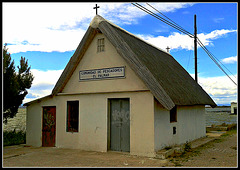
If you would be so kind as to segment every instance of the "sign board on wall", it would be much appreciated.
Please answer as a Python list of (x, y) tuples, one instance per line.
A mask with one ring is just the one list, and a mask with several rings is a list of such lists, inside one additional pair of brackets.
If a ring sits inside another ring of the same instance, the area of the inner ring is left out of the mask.
[(83, 70), (79, 71), (79, 81), (94, 80), (108, 79), (115, 78), (125, 78), (125, 66), (122, 66), (120, 67), (104, 68), (98, 69), (87, 70)]

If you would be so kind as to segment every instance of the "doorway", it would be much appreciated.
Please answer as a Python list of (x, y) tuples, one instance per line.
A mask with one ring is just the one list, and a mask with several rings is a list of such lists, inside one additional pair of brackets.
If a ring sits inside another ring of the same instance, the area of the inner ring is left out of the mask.
[(46, 106), (48, 107), (43, 107), (43, 115), (42, 137), (42, 146), (45, 147), (53, 147), (55, 146), (55, 142), (56, 126), (56, 106)]
[(113, 151), (130, 152), (130, 109), (129, 98), (119, 98), (117, 99), (109, 99), (109, 128), (109, 144), (108, 148)]

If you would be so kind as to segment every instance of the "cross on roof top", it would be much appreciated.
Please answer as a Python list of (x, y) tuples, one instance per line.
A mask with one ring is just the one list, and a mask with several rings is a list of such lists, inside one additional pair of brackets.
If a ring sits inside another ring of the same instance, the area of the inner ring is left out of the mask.
[(97, 14), (97, 8), (100, 8), (100, 6), (97, 6), (97, 3), (95, 7), (92, 8), (95, 9), (96, 9), (96, 16)]
[(166, 49), (167, 49), (167, 52), (169, 52), (170, 47), (169, 49), (168, 45)]

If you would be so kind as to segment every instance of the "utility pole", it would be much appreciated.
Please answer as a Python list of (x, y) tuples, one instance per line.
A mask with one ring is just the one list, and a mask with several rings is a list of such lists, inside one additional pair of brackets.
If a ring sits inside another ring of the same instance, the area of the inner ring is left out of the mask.
[(197, 67), (197, 30), (196, 19), (196, 15), (194, 15), (194, 49), (195, 63), (195, 80), (198, 84), (198, 80)]

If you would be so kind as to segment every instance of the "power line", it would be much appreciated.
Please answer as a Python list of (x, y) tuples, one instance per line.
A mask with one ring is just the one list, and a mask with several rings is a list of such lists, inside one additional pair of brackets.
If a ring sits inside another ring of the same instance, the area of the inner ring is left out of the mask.
[(163, 22), (176, 29), (183, 33), (188, 35), (188, 36), (192, 38), (195, 36), (193, 35), (187, 31), (183, 29), (175, 24), (170, 22), (158, 15), (149, 10), (141, 5), (137, 3), (133, 4), (135, 3), (130, 3), (132, 4), (143, 11), (149, 14)]
[(221, 65), (225, 67), (225, 70), (226, 68), (229, 72), (230, 73), (236, 78), (234, 74), (224, 65), (221, 61), (217, 59), (218, 58), (214, 56), (206, 47), (207, 46), (204, 46), (202, 42), (201, 42), (199, 38), (197, 38), (198, 40), (208, 51)]
[[(168, 20), (167, 20), (156, 14), (148, 9), (137, 3), (130, 3), (145, 12), (149, 14), (163, 22), (176, 29), (183, 33), (188, 35), (189, 37), (194, 38), (194, 35), (187, 31), (179, 25), (163, 14), (155, 8), (149, 4), (147, 3), (145, 3), (155, 10), (161, 14), (168, 19)], [(221, 64), (236, 78), (220, 61), (204, 46), (198, 37), (197, 38), (197, 42), (204, 50), (207, 54), (215, 63), (229, 78), (235, 85), (237, 85), (225, 71), (221, 66), (220, 64)], [(171, 21), (168, 21), (169, 19)]]
[[(161, 12), (148, 3), (145, 3), (148, 5), (156, 11), (162, 15), (166, 18), (177, 26), (179, 27), (187, 33), (191, 35), (192, 36), (194, 36), (194, 35), (187, 31), (182, 27), (178, 24), (165, 15)], [(191, 38), (192, 38), (193, 37), (191, 37)]]
[[(197, 40), (198, 43), (208, 55), (215, 63), (229, 78), (236, 86), (238, 84), (234, 83), (236, 82), (232, 80), (232, 79), (225, 71), (217, 61), (214, 56), (202, 43), (198, 38), (198, 42)], [(230, 72), (228, 69), (227, 70)]]

